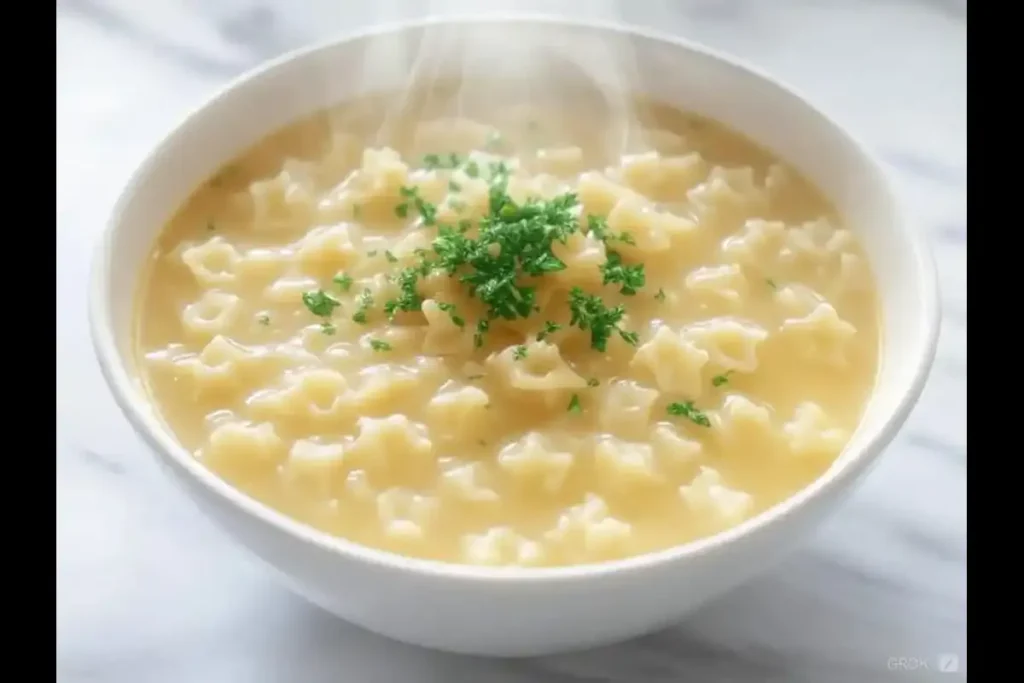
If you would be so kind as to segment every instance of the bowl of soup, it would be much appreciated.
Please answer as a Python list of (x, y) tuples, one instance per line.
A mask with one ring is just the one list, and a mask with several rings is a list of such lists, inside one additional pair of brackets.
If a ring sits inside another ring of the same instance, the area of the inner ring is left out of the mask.
[(687, 42), (620, 27), (550, 19), (492, 18), (417, 22), (369, 31), (287, 55), (238, 79), (187, 117), (140, 166), (117, 203), (95, 258), (90, 305), (93, 341), (105, 378), (127, 419), (193, 501), (232, 538), (270, 566), (301, 596), (351, 622), (400, 641), (453, 652), (505, 656), (537, 655), (610, 643), (671, 625), (708, 600), (768, 567), (838, 505), (893, 438), (920, 394), (934, 355), (939, 319), (933, 265), (878, 162), (838, 125), (790, 89), (748, 66)]

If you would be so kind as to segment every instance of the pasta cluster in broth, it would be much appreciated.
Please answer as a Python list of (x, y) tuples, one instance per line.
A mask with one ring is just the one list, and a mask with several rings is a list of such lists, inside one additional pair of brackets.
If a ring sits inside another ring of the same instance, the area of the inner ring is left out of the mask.
[(147, 388), (169, 427), (206, 467), (262, 502), (318, 529), (388, 551), (460, 564), (543, 566), (597, 562), (674, 546), (733, 526), (797, 492), (829, 467), (854, 429), (874, 383), (880, 334), (873, 281), (861, 250), (822, 196), (782, 163), (722, 126), (654, 103), (637, 103), (640, 122), (618, 146), (603, 145), (601, 118), (555, 103), (454, 117), (445, 106), (410, 108), (382, 140), (375, 127), (388, 103), (385, 98), (361, 100), (297, 123), (258, 144), (198, 189), (162, 232), (139, 298), (137, 347)]

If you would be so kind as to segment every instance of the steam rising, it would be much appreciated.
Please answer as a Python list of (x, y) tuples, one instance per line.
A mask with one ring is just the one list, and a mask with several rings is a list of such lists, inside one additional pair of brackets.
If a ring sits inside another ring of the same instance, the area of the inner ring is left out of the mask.
[[(465, 0), (432, 0), (415, 8), (426, 12), (409, 12), (410, 3), (386, 0), (376, 3), (377, 24), (394, 24), (396, 20), (426, 14), (434, 21), (419, 28), (370, 38), (362, 42), (359, 66), (352, 76), (364, 93), (392, 93), (379, 118), (375, 143), (395, 147), (409, 122), (443, 118), (469, 119), (499, 126), (502, 113), (530, 111), (563, 112), (566, 125), (572, 128), (570, 109), (577, 120), (584, 116), (592, 132), (599, 131), (599, 139), (587, 142), (613, 156), (628, 151), (638, 119), (630, 93), (638, 81), (635, 58), (626, 40), (555, 25), (515, 22), (514, 17), (534, 8), (518, 1), (501, 12), (501, 3), (489, 2), (489, 12), (481, 13), (476, 3)], [(549, 16), (560, 9), (573, 11), (558, 14), (620, 24), (618, 3), (611, 0), (572, 3), (571, 1), (531, 3)], [(506, 23), (488, 19), (496, 14), (514, 18)], [(444, 17), (468, 20), (444, 22)]]

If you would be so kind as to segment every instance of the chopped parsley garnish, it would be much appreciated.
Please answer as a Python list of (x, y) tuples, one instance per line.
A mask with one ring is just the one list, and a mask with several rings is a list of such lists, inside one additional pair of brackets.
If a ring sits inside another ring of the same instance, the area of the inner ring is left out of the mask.
[(710, 419), (703, 412), (696, 408), (692, 401), (676, 402), (670, 403), (667, 407), (667, 411), (669, 415), (685, 418), (700, 426), (707, 427), (711, 426)]
[(322, 290), (316, 290), (303, 293), (302, 300), (307, 309), (314, 315), (320, 317), (330, 317), (335, 309), (341, 305), (339, 301), (335, 299)]
[(552, 321), (546, 321), (544, 325), (544, 329), (536, 335), (537, 341), (542, 341), (555, 332), (561, 329), (561, 325)]
[(664, 301), (666, 298), (666, 294), (662, 288), (659, 288), (658, 292), (655, 294), (654, 298), (659, 301)]
[(438, 302), (437, 305), (440, 310), (449, 314), (451, 321), (460, 328), (465, 326), (465, 320), (461, 316), (457, 314), (455, 305), (447, 302)]
[(258, 322), (260, 325), (267, 326), (270, 324), (270, 316), (266, 314), (258, 316)]
[(578, 287), (573, 287), (569, 295), (569, 305), (571, 314), (570, 325), (575, 326), (584, 331), (591, 331), (591, 346), (601, 352), (605, 352), (609, 338), (616, 333), (627, 343), (635, 346), (638, 342), (638, 335), (634, 332), (628, 332), (621, 329), (619, 324), (625, 314), (625, 308), (621, 305), (610, 308), (606, 307), (600, 297), (596, 295), (588, 294)]
[(324, 334), (329, 335), (334, 335), (337, 329), (333, 323), (325, 321), (321, 323), (321, 330)]
[(422, 218), (424, 225), (430, 226), (436, 223), (437, 206), (428, 202), (421, 196), (418, 187), (404, 186), (398, 189), (400, 194), (404, 200), (396, 207), (395, 211), (398, 216), (404, 218), (408, 216), (410, 208), (414, 208)]
[(643, 264), (629, 265), (624, 265), (621, 257), (616, 251), (608, 251), (607, 256), (607, 262), (600, 267), (603, 274), (603, 284), (621, 284), (620, 294), (632, 296), (636, 294), (637, 290), (645, 285), (645, 274)]
[[(470, 177), (485, 177), (488, 183), (487, 213), (477, 221), (462, 219), (455, 225), (437, 222), (438, 206), (423, 198), (418, 187), (400, 187), (401, 202), (395, 210), (401, 216), (418, 215), (424, 225), (437, 229), (429, 249), (418, 249), (414, 252), (417, 262), (389, 273), (388, 279), (397, 285), (398, 295), (382, 303), (384, 312), (391, 321), (400, 312), (420, 312), (425, 298), (418, 288), (421, 280), (434, 273), (446, 275), (461, 285), (465, 294), (483, 309), (474, 323), (474, 346), (481, 348), (494, 320), (516, 321), (529, 318), (541, 311), (537, 296), (540, 278), (567, 269), (553, 248), (556, 243), (566, 244), (570, 236), (581, 230), (580, 204), (576, 194), (569, 192), (547, 199), (530, 198), (518, 202), (506, 190), (513, 170), (503, 161), (488, 162), (483, 170), (478, 162), (455, 154), (435, 154), (424, 157), (424, 166), (433, 169), (460, 170)], [(609, 339), (617, 335), (630, 345), (638, 345), (638, 333), (623, 329), (625, 305), (607, 306), (599, 292), (588, 292), (574, 286), (565, 302), (569, 315), (568, 325), (589, 333), (591, 348), (606, 353)], [(636, 295), (647, 283), (643, 264), (626, 264), (619, 253), (609, 249), (606, 262), (600, 266), (602, 284), (614, 286), (620, 295)], [(605, 242), (616, 241), (633, 243), (629, 233), (613, 234), (602, 216), (586, 216), (586, 231)], [(374, 302), (370, 290), (363, 290), (351, 320), (365, 325)], [(321, 291), (307, 301), (307, 306), (328, 316), (338, 302)], [(441, 302), (437, 305), (459, 327), (467, 327), (467, 321), (452, 303)], [(564, 326), (548, 319), (535, 339), (544, 340)], [(355, 281), (341, 272), (333, 280), (342, 291), (349, 291)], [(513, 353), (517, 360), (526, 356), (527, 347), (521, 344)], [(389, 264), (400, 261), (389, 251), (383, 251)], [(454, 192), (462, 189), (458, 182), (449, 179), (449, 189)], [(378, 251), (367, 252), (372, 258)]]
[(712, 385), (715, 387), (719, 387), (724, 385), (729, 382), (729, 376), (733, 373), (732, 369), (722, 374), (717, 375), (712, 378)]
[(378, 252), (377, 250), (370, 250), (367, 252), (367, 256), (372, 258), (376, 256)]
[(369, 343), (371, 347), (374, 351), (388, 351), (392, 350), (392, 346), (387, 342), (382, 340), (374, 339), (370, 339)]
[(579, 397), (577, 394), (573, 394), (567, 407), (567, 411), (573, 413), (580, 413), (582, 409)]
[(484, 336), (489, 330), (490, 325), (488, 320), (479, 320), (476, 326), (476, 330), (474, 336), (474, 344), (475, 348), (479, 348), (483, 346), (484, 340)]
[(773, 289), (777, 289), (778, 287), (776, 282), (771, 278), (766, 278), (765, 281), (768, 286)]
[(442, 169), (456, 169), (463, 163), (463, 159), (457, 154), (452, 153), (444, 155), (434, 154), (429, 154), (424, 157), (423, 162), (424, 167), (431, 170)]
[(333, 278), (333, 282), (343, 291), (349, 291), (353, 283), (353, 279), (349, 276), (343, 273), (340, 273)]
[(618, 241), (631, 245), (635, 245), (635, 241), (632, 235), (628, 232), (624, 232), (616, 234), (609, 229), (607, 219), (603, 217), (595, 215), (588, 215), (587, 220), (587, 227), (589, 235), (606, 243)]
[(364, 289), (359, 298), (357, 311), (355, 313), (352, 317), (353, 321), (359, 324), (367, 324), (367, 314), (373, 303), (372, 292), (368, 289)]
[(210, 221), (206, 224), (206, 229), (209, 231), (214, 231), (216, 230), (216, 226), (214, 222)]
[(466, 378), (469, 381), (476, 381), (484, 378), (484, 375), (480, 374), (474, 374), (476, 375), (471, 375)]
[(587, 386), (590, 387), (595, 387), (599, 386), (600, 382), (597, 378), (591, 378), (587, 380)]

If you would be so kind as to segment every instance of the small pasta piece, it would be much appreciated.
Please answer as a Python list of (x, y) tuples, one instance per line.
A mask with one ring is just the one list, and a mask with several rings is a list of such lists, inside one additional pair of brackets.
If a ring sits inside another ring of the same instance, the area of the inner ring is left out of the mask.
[(663, 252), (672, 249), (674, 240), (695, 236), (699, 230), (698, 225), (687, 218), (672, 213), (657, 211), (645, 200), (630, 198), (619, 201), (609, 213), (607, 219), (609, 229), (617, 234), (628, 233), (632, 238), (631, 243), (616, 245), (623, 253), (637, 256), (641, 256)]
[(296, 246), (296, 257), (305, 271), (319, 274), (325, 271), (333, 272), (349, 265), (359, 256), (358, 234), (354, 226), (343, 224), (316, 227), (304, 236)]
[(599, 430), (624, 438), (642, 438), (648, 431), (653, 406), (659, 395), (658, 391), (644, 387), (631, 380), (616, 380), (609, 385), (602, 395), (599, 411)]
[(480, 388), (471, 386), (444, 389), (431, 398), (426, 407), (431, 434), (443, 440), (464, 442), (477, 441), (491, 428), (490, 396)]
[(605, 175), (595, 172), (588, 172), (581, 175), (577, 187), (580, 201), (586, 214), (602, 216), (608, 216), (616, 205), (624, 200), (628, 200), (632, 203), (642, 203), (643, 199), (638, 193), (610, 179)]
[(269, 301), (276, 304), (301, 304), (303, 294), (320, 288), (317, 280), (308, 276), (285, 276), (275, 280), (263, 290), (263, 296)]
[(383, 460), (404, 461), (424, 461), (433, 453), (433, 446), (425, 426), (412, 421), (404, 415), (396, 414), (381, 418), (360, 417), (357, 422), (358, 434), (348, 451), (348, 457), (355, 465), (363, 467), (371, 467)]
[(656, 150), (646, 153), (627, 157), (623, 160), (621, 174), (628, 186), (647, 197), (656, 200), (666, 200), (675, 198), (704, 179), (708, 172), (705, 162), (699, 153), (692, 153), (682, 156), (663, 157)]
[(544, 535), (550, 541), (563, 543), (574, 537), (580, 538), (586, 552), (598, 555), (607, 555), (620, 552), (630, 539), (632, 534), (632, 526), (612, 516), (604, 500), (595, 494), (587, 493), (583, 502), (570, 508), (561, 515), (555, 527)]
[(651, 430), (649, 440), (655, 456), (659, 462), (673, 467), (689, 465), (697, 461), (703, 452), (703, 448), (700, 442), (687, 438), (679, 433), (678, 429), (671, 423), (660, 423), (653, 426)]
[(801, 283), (791, 283), (779, 287), (773, 294), (774, 300), (788, 317), (795, 317), (806, 316), (816, 309), (818, 305), (824, 302), (824, 298), (813, 289)]
[(199, 354), (186, 356), (174, 360), (173, 364), (192, 377), (196, 387), (201, 391), (216, 389), (235, 389), (242, 383), (244, 370), (249, 362), (255, 359), (255, 353), (250, 349), (224, 336), (218, 335), (205, 345)]
[(770, 450), (777, 440), (777, 431), (774, 426), (771, 412), (768, 407), (756, 403), (739, 393), (727, 396), (722, 407), (710, 416), (715, 429), (714, 433), (721, 439), (727, 441), (741, 442), (748, 448)]
[(757, 217), (746, 221), (739, 232), (726, 238), (723, 242), (720, 251), (724, 257), (745, 267), (760, 272), (773, 266), (786, 238), (786, 225), (779, 221), (768, 221)]
[(604, 437), (599, 440), (595, 448), (594, 459), (597, 474), (605, 490), (632, 490), (639, 487), (656, 485), (663, 480), (657, 469), (652, 446), (647, 444), (624, 441), (613, 437)]
[(242, 255), (236, 266), (237, 278), (248, 285), (266, 285), (282, 275), (292, 262), (293, 255), (290, 249), (253, 248), (247, 251)]
[(801, 318), (791, 318), (784, 321), (781, 327), (781, 333), (799, 341), (801, 351), (806, 358), (839, 367), (845, 366), (848, 362), (846, 347), (856, 334), (856, 327), (839, 317), (834, 307), (824, 302), (817, 305), (812, 312)]
[(534, 341), (519, 347), (508, 347), (499, 353), (492, 354), (486, 362), (491, 369), (505, 378), (510, 387), (524, 391), (541, 392), (586, 388), (587, 382), (582, 377), (572, 370), (562, 357), (558, 347), (545, 341)]
[(234, 283), (237, 278), (237, 272), (239, 264), (242, 259), (236, 248), (220, 236), (215, 236), (201, 244), (192, 246), (182, 250), (180, 258), (192, 274), (199, 285), (207, 288)]
[(430, 391), (436, 371), (432, 368), (423, 368), (424, 372), (411, 368), (387, 364), (364, 367), (360, 372), (362, 380), (349, 396), (352, 408), (361, 414), (379, 414), (386, 412), (394, 406), (419, 397)]
[(249, 186), (249, 196), (253, 209), (253, 230), (257, 232), (273, 232), (296, 229), (308, 226), (312, 219), (315, 206), (315, 183), (305, 168), (286, 161), (284, 168), (274, 177), (267, 180), (256, 181)]
[(423, 342), (423, 353), (440, 356), (457, 354), (468, 351), (472, 346), (472, 336), (465, 328), (465, 323), (458, 325), (451, 311), (442, 310), (442, 304), (432, 299), (428, 299), (423, 302), (421, 309), (427, 323), (427, 327)]
[(242, 309), (242, 301), (238, 296), (224, 292), (213, 290), (207, 290), (202, 295), (199, 300), (186, 306), (182, 314), (182, 326), (185, 332), (194, 338), (208, 338), (228, 333), (238, 320)]
[(705, 384), (702, 378), (702, 373), (709, 360), (709, 354), (683, 338), (665, 325), (658, 329), (653, 338), (639, 347), (634, 355), (631, 365), (645, 369), (648, 374), (653, 377), (660, 391), (682, 394), (693, 399), (698, 399), (704, 390)]
[(348, 400), (350, 390), (346, 378), (336, 371), (325, 368), (311, 368), (290, 373), (286, 378), (286, 385), (282, 388), (265, 390), (250, 397), (246, 403), (254, 413), (271, 419), (285, 416), (315, 420), (322, 423), (344, 424), (351, 421), (354, 415)]
[(285, 443), (277, 434), (271, 423), (257, 423), (227, 422), (214, 429), (206, 443), (197, 455), (199, 459), (218, 469), (222, 468), (228, 471), (243, 472), (254, 466), (276, 466), (285, 456), (287, 451)]
[(600, 268), (607, 260), (607, 252), (605, 243), (594, 236), (578, 232), (569, 236), (564, 244), (556, 241), (552, 247), (552, 252), (566, 265), (565, 269), (556, 273), (555, 278), (569, 286), (599, 286), (602, 282), (602, 272)]
[(387, 536), (396, 541), (415, 541), (422, 540), (425, 529), (431, 524), (437, 513), (439, 505), (436, 499), (402, 488), (391, 488), (379, 494), (377, 498), (377, 514)]
[(820, 218), (787, 229), (785, 242), (779, 253), (780, 262), (789, 265), (807, 264), (817, 266), (828, 266), (837, 261), (841, 252), (850, 245), (852, 234), (845, 230), (837, 231), (828, 219)]
[(462, 553), (465, 560), (473, 565), (493, 566), (512, 565), (527, 566), (539, 564), (543, 557), (543, 549), (541, 545), (518, 534), (508, 527), (492, 527), (482, 534), (468, 534), (462, 541)]
[(755, 371), (758, 366), (757, 348), (769, 337), (767, 331), (754, 323), (727, 318), (717, 318), (710, 321), (688, 325), (682, 332), (682, 337), (709, 353), (709, 364), (716, 369), (748, 373)]
[(755, 215), (763, 215), (768, 207), (767, 195), (763, 189), (758, 187), (755, 182), (753, 169), (749, 167), (737, 168), (714, 167), (705, 181), (687, 192), (687, 197), (693, 208), (694, 213), (701, 218), (703, 225), (714, 226), (720, 232), (729, 231)]
[(727, 302), (733, 305), (739, 305), (745, 298), (748, 291), (748, 285), (741, 268), (735, 264), (701, 267), (688, 274), (685, 280), (685, 286), (691, 294), (706, 298), (713, 297)]
[(561, 489), (574, 463), (574, 456), (570, 452), (554, 450), (545, 436), (537, 432), (529, 432), (517, 441), (505, 446), (499, 453), (497, 459), (499, 468), (521, 482), (531, 486), (536, 481), (546, 492), (555, 493)]
[(313, 495), (323, 498), (329, 497), (333, 490), (335, 479), (344, 475), (344, 446), (340, 443), (324, 443), (306, 439), (299, 439), (294, 442), (282, 467), (282, 475), (290, 483)]
[(499, 498), (496, 492), (485, 484), (486, 476), (483, 463), (479, 462), (471, 462), (467, 463), (461, 463), (445, 469), (441, 476), (440, 486), (442, 493), (466, 502), (484, 502), (488, 503), (497, 502)]
[(796, 407), (793, 418), (784, 424), (782, 429), (786, 437), (790, 452), (800, 458), (832, 458), (837, 456), (845, 446), (849, 436), (845, 430), (832, 426), (827, 415), (820, 406), (812, 402), (803, 402)]
[(715, 520), (717, 528), (723, 528), (741, 523), (752, 513), (754, 505), (753, 497), (746, 493), (726, 486), (719, 472), (711, 467), (701, 467), (698, 474), (689, 484), (680, 487), (680, 494), (683, 500), (695, 514), (710, 515)]
[(363, 153), (361, 166), (358, 172), (358, 176), (364, 196), (375, 196), (398, 197), (400, 188), (406, 185), (409, 173), (409, 169), (395, 150), (388, 148), (366, 149)]

